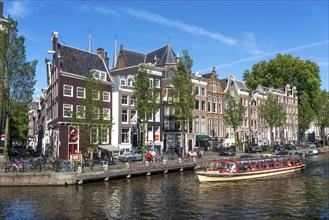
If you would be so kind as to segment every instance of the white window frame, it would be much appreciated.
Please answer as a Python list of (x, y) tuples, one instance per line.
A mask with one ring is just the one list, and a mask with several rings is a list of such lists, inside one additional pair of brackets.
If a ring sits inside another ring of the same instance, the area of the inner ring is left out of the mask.
[[(130, 129), (128, 128), (122, 128), (121, 131), (121, 143), (130, 143)], [(126, 137), (125, 140), (124, 142), (123, 137), (124, 133)], [(122, 132), (125, 130), (127, 130), (127, 132)]]
[(154, 84), (153, 83), (153, 78), (149, 78), (149, 87), (153, 88)]
[[(77, 105), (76, 108), (76, 117), (79, 118), (85, 118), (85, 111), (86, 107), (85, 106)], [(81, 114), (79, 114), (82, 109), (84, 111), (82, 116), (79, 115)]]
[(159, 79), (155, 79), (154, 82), (155, 88), (160, 88), (160, 84), (161, 84)]
[(120, 85), (125, 86), (126, 86), (126, 79), (122, 78), (120, 80)]
[[(92, 96), (93, 100), (99, 100), (100, 98), (100, 91), (94, 90), (92, 90)], [(95, 91), (96, 93), (97, 91), (97, 98), (94, 98), (94, 95), (96, 95)]]
[(95, 119), (99, 119), (100, 111), (100, 109), (98, 107), (94, 107), (93, 110), (93, 117), (91, 118)]
[(111, 109), (107, 108), (103, 108), (103, 119), (106, 120), (110, 120), (111, 118)]
[[(121, 97), (121, 104), (124, 105), (128, 105), (128, 103), (129, 99), (127, 94), (123, 94)], [(126, 97), (125, 101), (126, 99), (126, 103), (123, 102), (124, 98), (125, 97)]]
[[(103, 91), (103, 101), (106, 102), (110, 102), (111, 100), (111, 93), (106, 91)], [(104, 98), (107, 97), (108, 97), (108, 99)]]
[(206, 97), (206, 88), (202, 87), (201, 90), (201, 95), (205, 97)]
[[(128, 122), (129, 114), (129, 110), (127, 109), (122, 109), (121, 112), (121, 121), (123, 124), (127, 124)], [(124, 111), (126, 111), (126, 118), (125, 116), (126, 120), (124, 122), (123, 118), (124, 119), (123, 115), (124, 117)]]
[[(73, 106), (72, 104), (63, 104), (63, 117), (66, 118), (72, 118)], [(67, 113), (67, 111), (69, 108), (69, 113)]]
[(109, 142), (109, 134), (108, 136), (109, 132), (109, 128), (107, 127), (101, 127), (101, 143), (104, 144), (108, 144)]
[[(65, 84), (63, 86), (63, 96), (69, 97), (73, 97), (73, 86)], [(69, 94), (65, 93), (67, 92), (71, 94)]]
[[(78, 99), (79, 98), (83, 98), (84, 99), (86, 95), (86, 89), (82, 87), (77, 87), (77, 95), (76, 93)], [(83, 93), (83, 96), (78, 95), (81, 93)], [(81, 89), (82, 89), (82, 91), (78, 91)]]
[[(93, 127), (91, 128), (90, 139), (91, 143), (96, 144), (98, 143), (98, 128), (97, 127)], [(96, 140), (94, 141), (93, 139), (95, 133), (95, 136)]]

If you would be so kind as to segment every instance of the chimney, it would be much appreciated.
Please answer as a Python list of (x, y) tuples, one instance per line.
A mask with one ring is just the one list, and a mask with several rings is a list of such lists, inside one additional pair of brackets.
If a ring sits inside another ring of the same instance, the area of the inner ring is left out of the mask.
[(0, 19), (3, 18), (3, 2), (0, 1)]
[(97, 53), (100, 57), (105, 58), (104, 55), (104, 49), (102, 48), (98, 48), (97, 51)]

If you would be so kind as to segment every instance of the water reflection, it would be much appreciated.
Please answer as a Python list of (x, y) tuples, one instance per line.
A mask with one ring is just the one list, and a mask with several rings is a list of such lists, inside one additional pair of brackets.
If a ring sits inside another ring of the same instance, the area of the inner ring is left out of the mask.
[(188, 171), (139, 177), (128, 179), (111, 180), (107, 182), (89, 183), (81, 186), (59, 187), (0, 187), (0, 208), (1, 216), (10, 219), (128, 219), (253, 219), (310, 219), (329, 218), (329, 197), (328, 182), (329, 170), (328, 153), (304, 160), (308, 167), (303, 171), (271, 178), (237, 182), (203, 184), (199, 184), (193, 171)]

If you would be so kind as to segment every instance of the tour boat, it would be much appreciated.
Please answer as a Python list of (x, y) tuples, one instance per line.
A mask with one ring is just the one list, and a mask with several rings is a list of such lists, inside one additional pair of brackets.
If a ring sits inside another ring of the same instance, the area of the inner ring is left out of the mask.
[(230, 181), (245, 180), (271, 176), (293, 172), (299, 170), (304, 169), (306, 165), (302, 163), (301, 157), (295, 156), (285, 156), (283, 157), (278, 157), (264, 158), (245, 160), (213, 160), (208, 167), (206, 167), (202, 170), (197, 170), (196, 173), (198, 178), (200, 182), (219, 182)]

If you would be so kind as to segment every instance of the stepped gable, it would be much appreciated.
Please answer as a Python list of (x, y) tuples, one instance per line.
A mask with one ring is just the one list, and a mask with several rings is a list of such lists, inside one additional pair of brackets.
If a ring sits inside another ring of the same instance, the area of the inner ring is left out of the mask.
[(129, 50), (125, 49), (123, 49), (123, 52), (125, 57), (128, 64), (128, 66), (133, 66), (138, 65), (142, 63), (144, 63), (145, 58), (145, 54)]
[(156, 65), (160, 65), (171, 64), (176, 64), (176, 55), (170, 45), (167, 45), (163, 47), (151, 52), (146, 55), (145, 62), (143, 63), (155, 63), (155, 57), (157, 60)]

